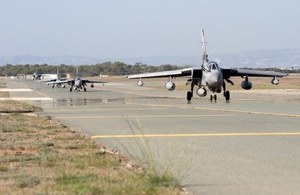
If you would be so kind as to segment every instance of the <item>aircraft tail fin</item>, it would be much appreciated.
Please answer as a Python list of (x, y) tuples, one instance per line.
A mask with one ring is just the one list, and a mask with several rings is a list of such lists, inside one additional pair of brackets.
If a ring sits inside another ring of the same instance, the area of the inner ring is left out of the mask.
[(205, 38), (204, 29), (201, 30), (202, 45), (202, 52), (203, 50), (202, 57), (202, 64), (203, 66), (205, 62), (208, 62), (208, 57), (206, 49), (206, 45)]
[(57, 78), (59, 78), (59, 70), (57, 66)]
[(79, 69), (77, 65), (76, 70), (76, 77), (79, 77)]

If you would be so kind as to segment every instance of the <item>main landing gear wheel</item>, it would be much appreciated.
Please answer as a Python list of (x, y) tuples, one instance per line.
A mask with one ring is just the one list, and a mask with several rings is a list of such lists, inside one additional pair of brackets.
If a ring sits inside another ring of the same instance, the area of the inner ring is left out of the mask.
[(84, 92), (86, 92), (86, 88), (84, 88)]
[(216, 103), (217, 99), (217, 95), (216, 94), (214, 95), (210, 95), (210, 100), (212, 103), (213, 99)]
[(72, 88), (70, 88), (70, 92), (72, 92)]
[(225, 94), (224, 94), (226, 102), (228, 103), (230, 100), (230, 92), (229, 91), (225, 91)]
[(190, 91), (188, 91), (187, 94), (187, 101), (189, 101), (190, 102), (193, 96), (192, 92)]

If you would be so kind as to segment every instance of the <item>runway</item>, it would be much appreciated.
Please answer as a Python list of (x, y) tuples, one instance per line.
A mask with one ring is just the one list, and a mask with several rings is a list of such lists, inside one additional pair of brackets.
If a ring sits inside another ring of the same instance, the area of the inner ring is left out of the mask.
[[(97, 85), (94, 89), (88, 88), (88, 92), (71, 92), (67, 89), (50, 88), (43, 83), (19, 80), (6, 80), (8, 89), (15, 89), (10, 91), (11, 98), (27, 98), (35, 104), (43, 107), (44, 111), (41, 115), (50, 115), (76, 129), (81, 130), (96, 140), (118, 150), (123, 153), (155, 166), (159, 169), (172, 171), (189, 190), (196, 194), (300, 194), (300, 102), (298, 93), (289, 96), (287, 92), (283, 94), (262, 94), (232, 92), (232, 100), (228, 105), (220, 95), (218, 103), (210, 103), (208, 98), (194, 98), (192, 104), (187, 104), (185, 99), (186, 91), (182, 90), (171, 92), (150, 87), (142, 88), (135, 86), (135, 82), (109, 83), (105, 86)], [(34, 100), (29, 98), (50, 98)], [(19, 92), (18, 88), (27, 89)]]

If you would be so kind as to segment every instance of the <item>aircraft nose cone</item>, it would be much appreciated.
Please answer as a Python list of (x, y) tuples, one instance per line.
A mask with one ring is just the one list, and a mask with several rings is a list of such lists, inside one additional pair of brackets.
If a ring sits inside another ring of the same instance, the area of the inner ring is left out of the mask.
[(213, 72), (209, 77), (207, 83), (209, 86), (218, 86), (222, 85), (222, 79), (223, 81), (222, 76), (219, 72)]

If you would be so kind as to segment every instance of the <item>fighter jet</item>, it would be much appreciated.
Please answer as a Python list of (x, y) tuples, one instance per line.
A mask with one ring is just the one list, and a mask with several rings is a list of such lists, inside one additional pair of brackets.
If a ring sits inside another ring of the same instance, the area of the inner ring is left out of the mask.
[(167, 90), (172, 91), (174, 90), (176, 86), (173, 80), (176, 77), (190, 77), (187, 81), (187, 86), (189, 83), (191, 87), (187, 94), (187, 101), (190, 102), (194, 94), (194, 87), (197, 85), (196, 94), (201, 97), (206, 97), (208, 89), (211, 92), (210, 101), (217, 100), (217, 93), (221, 93), (223, 90), (223, 95), (228, 103), (230, 99), (230, 92), (226, 88), (226, 83), (233, 85), (235, 84), (230, 80), (230, 77), (239, 76), (245, 79), (241, 82), (241, 87), (246, 90), (250, 90), (252, 88), (252, 84), (248, 77), (272, 77), (271, 83), (275, 85), (279, 85), (279, 81), (277, 77), (284, 77), (288, 74), (271, 71), (259, 71), (243, 69), (224, 69), (220, 68), (217, 62), (209, 60), (206, 50), (206, 45), (204, 33), (203, 28), (201, 32), (203, 54), (202, 55), (202, 61), (201, 68), (197, 69), (192, 68), (188, 68), (177, 70), (148, 73), (130, 75), (126, 76), (130, 79), (139, 79), (138, 83), (137, 81), (138, 86), (143, 86), (142, 78), (150, 78), (169, 77), (169, 81), (166, 82), (165, 87)]
[(35, 80), (40, 80), (44, 77), (43, 74), (42, 74), (35, 72), (32, 74), (32, 79)]
[(57, 71), (56, 78), (48, 80), (43, 80), (40, 82), (46, 82), (48, 86), (49, 85), (51, 84), (52, 88), (56, 87), (59, 88), (61, 87), (64, 88), (66, 87), (65, 83), (54, 83), (52, 82), (64, 81), (67, 79), (59, 77), (59, 70), (57, 67)]
[(105, 83), (107, 82), (99, 81), (92, 81), (84, 79), (81, 79), (78, 75), (78, 66), (77, 69), (77, 77), (76, 75), (75, 79), (59, 81), (48, 82), (48, 84), (60, 85), (67, 84), (70, 86), (70, 92), (72, 92), (73, 88), (76, 91), (80, 91), (82, 88), (86, 93), (86, 89), (87, 83), (91, 83), (91, 88), (95, 87), (94, 86), (94, 83)]

